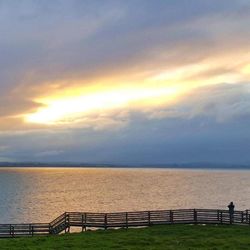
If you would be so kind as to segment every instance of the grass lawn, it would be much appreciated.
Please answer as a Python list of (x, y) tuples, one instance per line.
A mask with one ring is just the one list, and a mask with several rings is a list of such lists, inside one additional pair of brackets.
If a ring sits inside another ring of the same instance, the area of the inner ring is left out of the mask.
[(177, 250), (186, 249), (224, 249), (228, 250), (237, 249), (250, 249), (250, 227), (246, 226), (225, 226), (208, 225), (204, 226), (200, 225), (166, 225), (162, 226), (154, 226), (146, 228), (110, 230), (89, 231), (82, 233), (75, 233), (63, 235), (42, 237), (35, 236), (31, 238), (0, 239), (0, 249), (8, 249), (12, 250), (19, 249), (25, 250), (32, 249), (53, 249), (57, 250), (66, 249), (114, 249), (118, 250), (127, 249), (136, 249), (140, 250), (155, 249), (173, 249)]

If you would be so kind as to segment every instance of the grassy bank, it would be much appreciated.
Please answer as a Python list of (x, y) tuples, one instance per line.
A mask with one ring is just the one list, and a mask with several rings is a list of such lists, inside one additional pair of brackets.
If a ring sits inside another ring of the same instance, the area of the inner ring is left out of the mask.
[(9, 249), (13, 250), (18, 249), (73, 249), (115, 249), (119, 250), (126, 249), (136, 249), (140, 250), (153, 249), (211, 249), (250, 249), (250, 227), (246, 226), (215, 226), (211, 225), (207, 226), (197, 225), (168, 225), (164, 226), (153, 226), (148, 228), (126, 229), (100, 231), (89, 231), (85, 233), (78, 233), (56, 236), (9, 239), (0, 239), (0, 249)]

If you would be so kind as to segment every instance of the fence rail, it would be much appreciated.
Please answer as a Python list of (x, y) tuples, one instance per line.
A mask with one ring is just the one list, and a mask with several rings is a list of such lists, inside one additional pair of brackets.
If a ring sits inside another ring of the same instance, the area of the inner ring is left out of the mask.
[(0, 224), (0, 237), (11, 237), (26, 236), (41, 235), (58, 234), (64, 232), (70, 232), (70, 227), (80, 227), (84, 232), (88, 228), (101, 228), (105, 229), (112, 228), (120, 228), (137, 227), (168, 224), (231, 224), (250, 225), (250, 215), (249, 210), (241, 211), (234, 211), (234, 215), (230, 214), (228, 210), (210, 209), (179, 209), (177, 210), (161, 210), (149, 211), (127, 212), (107, 213), (73, 212), (66, 212), (62, 214), (54, 220), (49, 223), (12, 224)]

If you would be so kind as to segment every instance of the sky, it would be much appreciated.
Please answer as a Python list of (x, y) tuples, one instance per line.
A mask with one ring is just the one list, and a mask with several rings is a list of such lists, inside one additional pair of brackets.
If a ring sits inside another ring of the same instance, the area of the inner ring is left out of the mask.
[(0, 162), (10, 161), (21, 162), (31, 161), (40, 162), (72, 162), (122, 164), (140, 164), (151, 165), (175, 163), (189, 163), (250, 164), (250, 0), (129, 0), (125, 1), (115, 0), (56, 0), (52, 1), (24, 0), (0, 0)]

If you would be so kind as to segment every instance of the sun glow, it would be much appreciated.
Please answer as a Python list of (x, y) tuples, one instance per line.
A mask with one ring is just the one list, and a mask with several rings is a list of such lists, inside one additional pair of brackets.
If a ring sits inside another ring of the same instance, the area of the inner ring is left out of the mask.
[(69, 124), (81, 122), (92, 115), (101, 115), (110, 111), (124, 108), (132, 110), (145, 110), (173, 101), (178, 101), (180, 96), (190, 91), (194, 88), (226, 82), (235, 82), (247, 80), (250, 70), (249, 64), (245, 64), (241, 71), (223, 71), (219, 73), (214, 73), (220, 64), (204, 62), (199, 64), (194, 64), (188, 65), (174, 69), (154, 71), (144, 77), (126, 79), (112, 78), (96, 79), (95, 84), (83, 84), (81, 80), (77, 81), (69, 88), (65, 88), (66, 83), (54, 83), (54, 85), (59, 86), (51, 95), (33, 99), (33, 101), (42, 106), (34, 112), (24, 115), (24, 119), (28, 123), (51, 125)]
[(76, 94), (75, 96), (57, 97), (50, 97), (38, 99), (35, 101), (44, 105), (44, 107), (38, 109), (36, 112), (25, 115), (25, 122), (51, 125), (64, 124), (75, 122), (81, 118), (92, 113), (99, 112), (105, 112), (119, 108), (133, 106), (133, 107), (142, 105), (145, 106), (158, 104), (174, 98), (180, 93), (180, 88), (175, 86), (176, 87), (165, 87), (155, 88), (151, 87), (145, 88), (122, 88), (98, 91), (93, 93), (81, 94)]
[(248, 64), (244, 66), (242, 70), (243, 74), (245, 74), (250, 75), (250, 64)]

